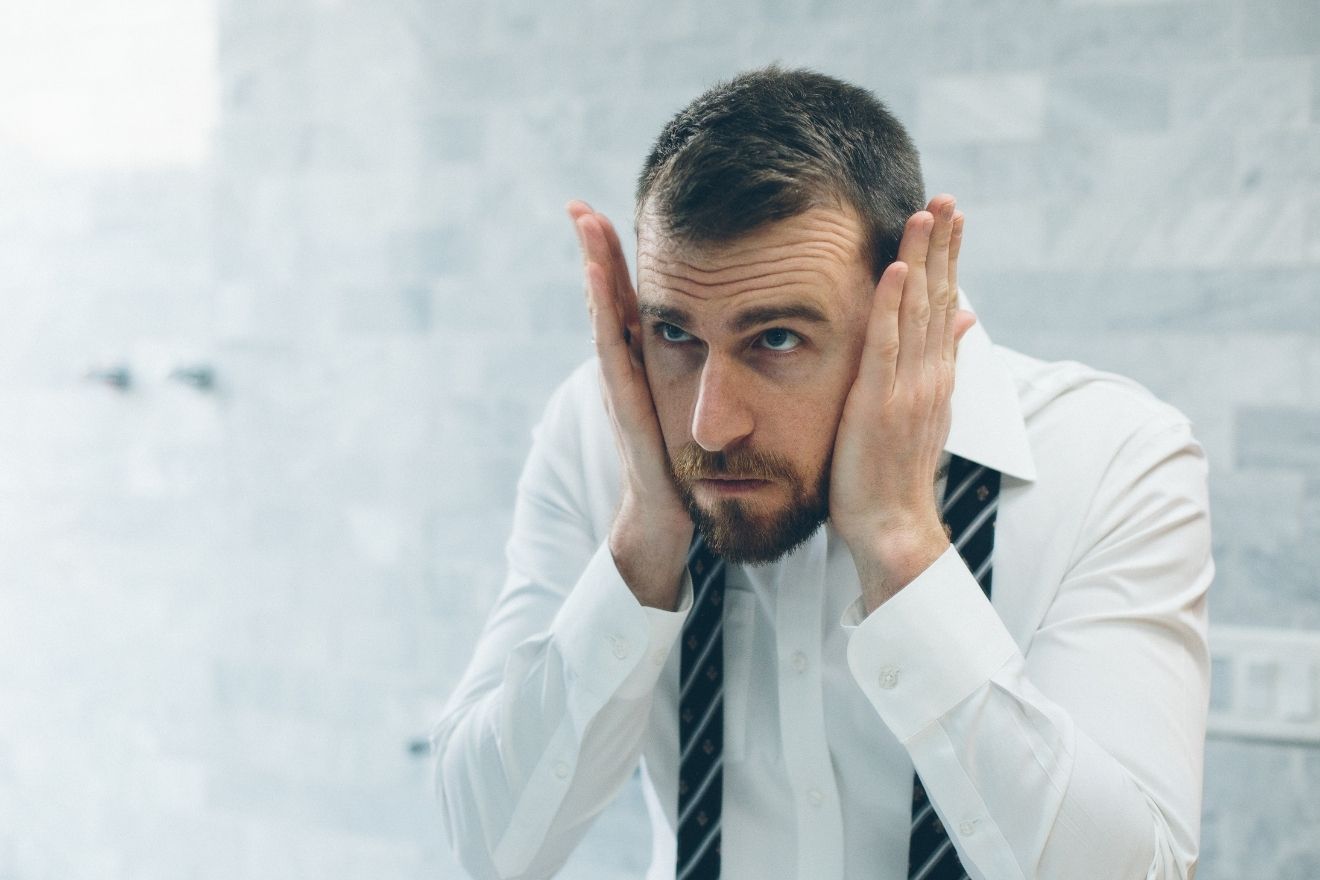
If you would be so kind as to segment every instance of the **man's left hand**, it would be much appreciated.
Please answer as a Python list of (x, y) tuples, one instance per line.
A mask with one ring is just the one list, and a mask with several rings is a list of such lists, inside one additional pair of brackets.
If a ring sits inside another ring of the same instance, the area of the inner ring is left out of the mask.
[(831, 522), (850, 547), (858, 569), (868, 614), (931, 565), (950, 546), (934, 493), (935, 476), (950, 427), (957, 342), (976, 321), (974, 314), (957, 306), (957, 261), (962, 237), (963, 215), (955, 209), (953, 196), (941, 195), (907, 221), (897, 260), (884, 271), (875, 291), (858, 372), (845, 403), (834, 446), (829, 502)]

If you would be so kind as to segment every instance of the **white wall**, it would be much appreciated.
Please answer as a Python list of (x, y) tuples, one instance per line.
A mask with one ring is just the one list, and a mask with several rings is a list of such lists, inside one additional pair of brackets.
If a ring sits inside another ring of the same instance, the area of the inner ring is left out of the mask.
[[(439, 834), (425, 760), (410, 753), (456, 678), (501, 578), (501, 548), (528, 431), (551, 387), (589, 351), (573, 239), (561, 205), (582, 196), (624, 222), (639, 161), (666, 117), (715, 79), (773, 60), (814, 66), (874, 88), (914, 128), (932, 191), (954, 191), (969, 218), (962, 277), (994, 339), (1040, 356), (1075, 358), (1134, 376), (1192, 416), (1211, 457), (1218, 577), (1211, 609), (1216, 621), (1320, 629), (1320, 19), (1311, 0), (865, 4), (840, 0), (560, 4), (337, 0), (223, 0), (218, 7), (134, 0), (112, 17), (69, 2), (0, 13), (0, 879), (458, 877)], [(1215, 742), (1209, 752), (1202, 879), (1320, 876), (1320, 753), (1300, 748)], [(648, 848), (635, 790), (604, 818), (566, 875), (584, 878), (635, 877)], [(124, 363), (135, 381), (121, 392), (82, 378), (87, 368)], [(178, 366), (212, 366), (210, 392), (168, 378)]]

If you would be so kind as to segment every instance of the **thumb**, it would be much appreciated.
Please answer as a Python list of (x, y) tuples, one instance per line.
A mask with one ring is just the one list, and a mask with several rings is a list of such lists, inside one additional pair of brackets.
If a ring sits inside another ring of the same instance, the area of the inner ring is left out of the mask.
[(977, 316), (971, 311), (964, 309), (959, 309), (954, 318), (954, 338), (956, 344), (977, 321)]

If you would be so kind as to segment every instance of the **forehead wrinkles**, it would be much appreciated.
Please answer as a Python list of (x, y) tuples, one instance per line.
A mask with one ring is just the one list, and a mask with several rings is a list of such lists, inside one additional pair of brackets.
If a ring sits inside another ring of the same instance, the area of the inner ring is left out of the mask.
[(655, 283), (684, 292), (732, 286), (731, 294), (750, 287), (766, 290), (798, 284), (815, 285), (843, 280), (852, 264), (860, 258), (860, 239), (855, 226), (851, 227), (833, 213), (817, 210), (794, 218), (728, 244), (697, 246), (675, 246), (649, 233), (650, 225), (639, 234), (638, 263), (639, 277), (650, 273)]
[(726, 263), (716, 268), (685, 260), (680, 255), (643, 251), (639, 253), (639, 265), (654, 274), (665, 286), (679, 288), (690, 286), (709, 288), (728, 286), (742, 287), (748, 285), (767, 288), (783, 286), (797, 282), (806, 283), (834, 280), (843, 274), (841, 262), (830, 249), (812, 245), (779, 248), (744, 257), (759, 257), (740, 262)]

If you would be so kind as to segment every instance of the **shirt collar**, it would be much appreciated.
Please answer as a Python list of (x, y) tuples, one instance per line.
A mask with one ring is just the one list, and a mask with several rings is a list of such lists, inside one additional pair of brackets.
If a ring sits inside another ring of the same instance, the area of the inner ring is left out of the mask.
[[(1028, 442), (1016, 385), (1007, 367), (994, 350), (990, 339), (979, 320), (960, 340), (956, 361), (950, 433), (945, 446), (946, 451), (1017, 478), (1030, 481), (1036, 479), (1036, 469)], [(959, 289), (960, 307), (974, 311), (964, 292)]]

